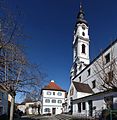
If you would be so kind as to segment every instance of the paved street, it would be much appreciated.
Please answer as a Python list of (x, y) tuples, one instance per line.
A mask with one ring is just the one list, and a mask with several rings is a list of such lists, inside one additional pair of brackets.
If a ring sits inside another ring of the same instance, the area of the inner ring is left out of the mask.
[(23, 116), (22, 118), (18, 118), (14, 120), (72, 120), (72, 116), (70, 115), (57, 115), (55, 116)]
[[(85, 120), (86, 118), (87, 117), (83, 118), (82, 116), (82, 118), (77, 116), (77, 118), (70, 115), (64, 114), (59, 114), (61, 115), (51, 116), (23, 116), (23, 117), (19, 119), (14, 119), (17, 120)], [(86, 119), (89, 120), (94, 120), (96, 119), (88, 118)]]

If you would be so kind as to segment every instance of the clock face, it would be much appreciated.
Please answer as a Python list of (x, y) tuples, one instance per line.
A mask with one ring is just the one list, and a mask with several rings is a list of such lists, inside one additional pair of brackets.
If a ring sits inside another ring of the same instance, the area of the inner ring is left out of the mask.
[(82, 29), (85, 30), (85, 25), (82, 25)]

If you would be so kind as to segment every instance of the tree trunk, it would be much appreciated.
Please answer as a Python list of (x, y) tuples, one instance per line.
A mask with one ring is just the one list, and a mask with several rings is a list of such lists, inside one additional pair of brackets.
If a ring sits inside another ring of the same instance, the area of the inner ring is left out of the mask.
[(12, 96), (11, 104), (10, 109), (10, 120), (13, 120), (14, 106), (15, 102), (15, 96)]

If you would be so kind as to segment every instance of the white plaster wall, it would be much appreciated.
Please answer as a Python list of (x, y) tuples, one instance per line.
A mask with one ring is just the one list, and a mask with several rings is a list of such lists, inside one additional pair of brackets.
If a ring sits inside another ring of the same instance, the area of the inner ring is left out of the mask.
[[(100, 83), (99, 80), (98, 74), (97, 76), (96, 73), (93, 71), (96, 69), (94, 64), (96, 64), (96, 61), (92, 64), (79, 75), (80, 76), (81, 74), (82, 78), (81, 76), (82, 80), (82, 82), (89, 84), (92, 89), (92, 81), (95, 80), (96, 80), (97, 84), (97, 85)], [(101, 60), (103, 55), (103, 57), (109, 53), (111, 54), (112, 53), (115, 59), (116, 57), (117, 59), (117, 43), (114, 45), (112, 45), (114, 46), (106, 51), (105, 52), (102, 56), (97, 59), (97, 62), (100, 58)], [(90, 67), (91, 71), (91, 75), (89, 76), (87, 76), (88, 72), (87, 72)], [(96, 88), (92, 90), (96, 93), (100, 91), (98, 90), (100, 89)], [(106, 64), (105, 65), (105, 66), (110, 64), (108, 63)], [(100, 72), (100, 68), (98, 66), (98, 68)], [(98, 85), (97, 87), (99, 87)]]
[(91, 95), (90, 93), (77, 92), (77, 98), (80, 98)]
[(25, 113), (26, 107), (25, 105), (18, 105), (17, 108), (18, 109), (24, 113)]
[[(68, 107), (72, 105), (70, 104), (71, 102), (71, 97), (74, 99), (77, 98), (77, 94), (76, 89), (75, 89), (73, 84), (71, 80), (71, 83), (68, 91), (67, 100), (67, 112), (69, 112), (70, 108)], [(72, 96), (70, 95), (70, 91), (73, 86), (74, 90), (74, 94)]]
[[(43, 97), (46, 97), (57, 98), (55, 97), (60, 98), (65, 98), (65, 92), (61, 91), (60, 92), (62, 93), (62, 96), (58, 96), (57, 93), (60, 91), (49, 90), (43, 90)], [(47, 95), (47, 92), (51, 92), (51, 95)], [(55, 95), (53, 95), (53, 92), (55, 92)]]
[(73, 104), (73, 115), (79, 114), (78, 113), (78, 105), (77, 104)]
[[(52, 108), (56, 108), (56, 113), (54, 114), (58, 114), (62, 113), (62, 104), (63, 103), (65, 103), (65, 92), (64, 91), (60, 91), (48, 90), (43, 90), (42, 94), (43, 92), (42, 101), (42, 114), (46, 114), (47, 113), (43, 110), (46, 108), (50, 108), (51, 111), (50, 112), (52, 115)], [(61, 96), (57, 95), (58, 92), (61, 92), (63, 94)], [(48, 99), (50, 100), (50, 103), (46, 103), (45, 100)], [(51, 92), (51, 95), (47, 95), (47, 92)], [(56, 103), (52, 103), (52, 100), (56, 100)], [(58, 100), (61, 100), (62, 102), (62, 103), (58, 103)], [(53, 95), (53, 92), (55, 92), (55, 95)]]
[[(86, 33), (85, 34), (85, 36), (83, 36), (84, 38), (89, 39), (88, 30), (88, 28), (85, 24), (81, 23), (83, 24), (78, 24), (77, 29), (78, 27), (76, 35), (82, 36), (82, 32)], [(82, 29), (82, 25), (85, 25), (85, 30)]]
[[(39, 101), (35, 101), (37, 102), (31, 102), (25, 103), (25, 107), (24, 107), (26, 112), (28, 112), (28, 114), (39, 114), (38, 111), (38, 105), (42, 106), (41, 105), (41, 102)], [(33, 108), (29, 105), (33, 105), (36, 104), (37, 105), (36, 109), (35, 107)], [(23, 110), (23, 107), (22, 108)], [(20, 109), (21, 109), (21, 108), (20, 107)], [(41, 111), (40, 110), (40, 112), (41, 112)]]
[(101, 100), (93, 101), (93, 107), (96, 106), (96, 110), (99, 110), (106, 109), (106, 105), (104, 101), (104, 99), (99, 99)]
[[(100, 83), (99, 76), (96, 74), (97, 73), (93, 71), (96, 70), (95, 65), (93, 65), (97, 63), (96, 62), (95, 60), (93, 64), (92, 64), (86, 69), (82, 72), (80, 73), (82, 74), (80, 74), (73, 80), (79, 82), (79, 78), (81, 75), (81, 82), (88, 84), (89, 84), (89, 85), (92, 89), (94, 92), (95, 93), (100, 92), (99, 87)], [(97, 59), (97, 61), (101, 60), (103, 55), (103, 58), (106, 54), (111, 53), (112, 53), (111, 50), (113, 50), (113, 55), (116, 59), (117, 55), (117, 42), (113, 47), (113, 48), (108, 49), (102, 56)], [(92, 81), (93, 81), (96, 80), (96, 83), (97, 87), (96, 88), (92, 88)], [(89, 75), (88, 77), (88, 69), (90, 69), (91, 73), (90, 77)], [(101, 70), (100, 69), (98, 66), (98, 71), (97, 72)], [(109, 65), (109, 63), (106, 64)]]

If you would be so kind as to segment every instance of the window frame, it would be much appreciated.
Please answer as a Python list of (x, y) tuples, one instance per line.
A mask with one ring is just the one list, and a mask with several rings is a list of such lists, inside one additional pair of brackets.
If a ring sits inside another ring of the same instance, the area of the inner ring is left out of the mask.
[[(55, 99), (52, 99), (52, 103), (56, 103), (56, 101)], [(55, 102), (53, 102), (54, 100)]]
[(59, 91), (57, 94), (58, 96), (62, 96), (62, 92)]
[(44, 112), (48, 112), (49, 113), (50, 112), (50, 108), (46, 108), (45, 107)]
[(53, 95), (55, 95), (55, 92), (53, 92)]
[[(58, 100), (58, 104), (59, 103), (62, 103), (62, 100)], [(61, 101), (61, 102), (60, 102), (60, 101)]]
[[(50, 103), (50, 99), (45, 99), (45, 103)], [(46, 101), (49, 100), (49, 102)]]
[(86, 45), (84, 44), (82, 44), (82, 53), (85, 54), (86, 54)]
[(105, 64), (109, 63), (110, 61), (110, 52), (106, 54), (105, 57)]
[(96, 88), (96, 80), (93, 80), (92, 83), (92, 89)]
[(47, 95), (51, 95), (51, 92), (49, 91), (47, 91)]
[(79, 82), (81, 82), (81, 76), (79, 76)]
[(85, 32), (83, 30), (82, 35), (83, 36), (85, 36)]
[(90, 67), (87, 71), (88, 75), (86, 76), (90, 76), (91, 74), (91, 70)]

